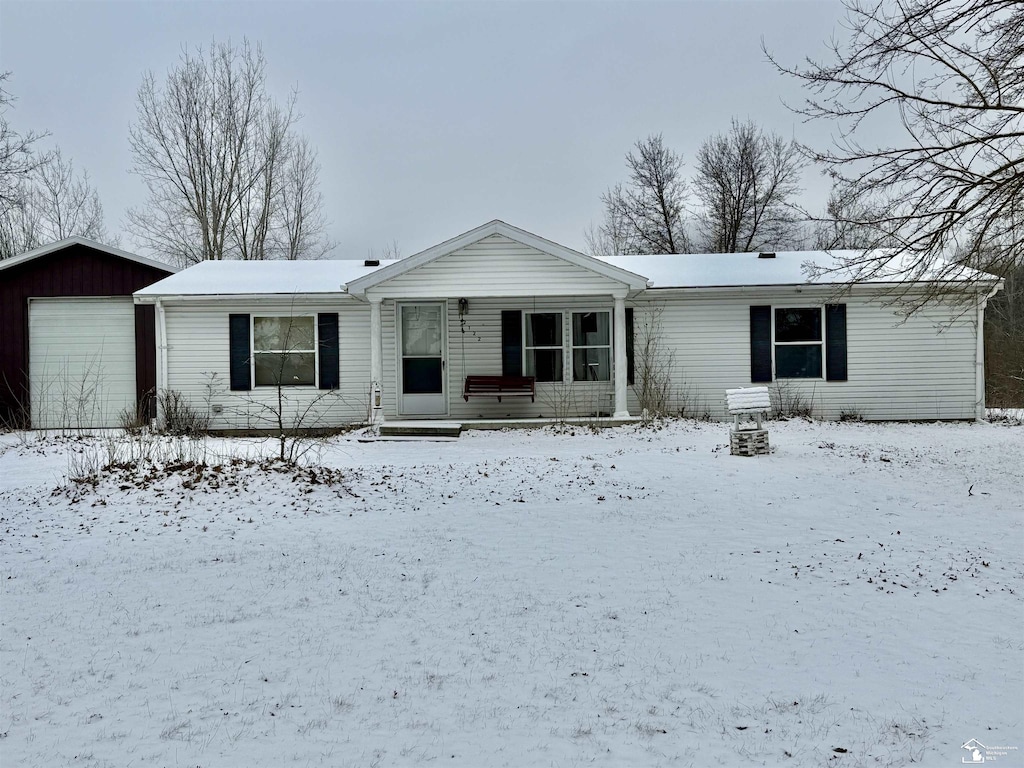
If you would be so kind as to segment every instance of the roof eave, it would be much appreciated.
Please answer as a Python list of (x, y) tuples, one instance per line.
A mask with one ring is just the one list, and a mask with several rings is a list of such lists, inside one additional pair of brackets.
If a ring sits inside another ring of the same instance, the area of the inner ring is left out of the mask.
[(897, 287), (916, 288), (924, 288), (938, 285), (961, 286), (968, 289), (977, 286), (993, 287), (1002, 285), (1003, 279), (994, 277), (989, 280), (938, 280), (916, 281), (859, 281), (774, 283), (691, 285), (660, 285), (652, 284), (648, 286), (648, 290), (670, 290), (689, 291), (712, 290), (734, 290), (784, 288), (821, 288), (825, 289), (848, 288), (893, 288)]
[(178, 267), (161, 262), (127, 251), (79, 236), (74, 236), (57, 242), (45, 245), (0, 261), (0, 270), (12, 267), (61, 250), (72, 245), (80, 245), (147, 266), (174, 274), (181, 270)]
[(349, 298), (356, 298), (344, 291), (332, 292), (296, 292), (265, 293), (217, 293), (195, 294), (173, 293), (134, 293), (133, 298), (135, 304), (154, 304), (158, 302), (181, 302), (227, 300), (256, 301), (271, 301), (292, 300), (299, 298), (306, 300), (335, 300)]

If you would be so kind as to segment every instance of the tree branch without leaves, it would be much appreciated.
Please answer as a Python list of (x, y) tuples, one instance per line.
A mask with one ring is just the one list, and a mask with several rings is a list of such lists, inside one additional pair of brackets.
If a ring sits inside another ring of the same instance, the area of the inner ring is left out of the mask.
[(694, 189), (700, 204), (698, 226), (704, 238), (704, 246), (709, 252), (732, 253), (781, 248), (792, 245), (797, 236), (798, 219), (791, 201), (800, 191), (800, 174), (805, 163), (795, 142), (785, 142), (778, 134), (763, 132), (752, 120), (742, 123), (733, 119), (729, 133), (714, 136), (704, 142), (698, 152)]
[(333, 246), (326, 239), (318, 181), (319, 168), (314, 149), (294, 133), (297, 116), (294, 92), (282, 106), (266, 93), (266, 64), (261, 50), (245, 41), (240, 48), (215, 43), (209, 50), (184, 51), (179, 64), (160, 85), (152, 73), (146, 75), (138, 93), (137, 120), (130, 130), (130, 143), (134, 158), (133, 171), (143, 179), (150, 196), (144, 208), (129, 211), (129, 225), (141, 244), (167, 260), (183, 265), (218, 259), (318, 258)]
[[(838, 137), (828, 149), (802, 148), (810, 159), (823, 165), (842, 191), (841, 215), (824, 218), (842, 227), (858, 229), (865, 252), (848, 263), (861, 278), (895, 270), (907, 281), (964, 277), (962, 264), (1000, 276), (1024, 265), (1024, 6), (1016, 0), (904, 0), (884, 3), (847, 0), (847, 39), (832, 43), (827, 61), (806, 60), (802, 67), (785, 66), (769, 55), (778, 70), (803, 82), (812, 95), (796, 111), (809, 120), (825, 120), (838, 127)], [(902, 127), (903, 141), (874, 145), (868, 139), (876, 125), (891, 125), (895, 120)], [(876, 247), (891, 247), (885, 253), (870, 250)]]
[(10, 76), (9, 72), (0, 73), (0, 217), (7, 217), (11, 211), (21, 206), (23, 199), (23, 184), (42, 162), (43, 158), (34, 153), (33, 145), (47, 135), (31, 132), (23, 134), (13, 130), (6, 116), (15, 98), (3, 87)]
[(602, 196), (606, 214), (605, 223), (596, 231), (587, 235), (591, 251), (609, 253), (684, 253), (688, 248), (683, 216), (687, 193), (685, 179), (681, 176), (682, 158), (663, 145), (662, 135), (655, 135), (636, 142), (634, 152), (627, 153), (626, 162), (630, 172), (630, 179), (627, 185), (618, 184)]

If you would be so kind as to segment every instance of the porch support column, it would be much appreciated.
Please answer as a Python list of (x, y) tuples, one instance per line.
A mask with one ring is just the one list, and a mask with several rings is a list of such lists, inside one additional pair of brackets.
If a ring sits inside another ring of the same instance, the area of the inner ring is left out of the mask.
[(384, 420), (384, 413), (382, 400), (383, 396), (382, 336), (381, 307), (382, 299), (378, 297), (370, 297), (370, 341), (371, 407), (370, 416), (372, 425), (381, 424)]
[(613, 346), (614, 358), (614, 409), (613, 418), (628, 418), (629, 414), (627, 402), (627, 376), (625, 290), (621, 295), (613, 295), (614, 301), (614, 342)]

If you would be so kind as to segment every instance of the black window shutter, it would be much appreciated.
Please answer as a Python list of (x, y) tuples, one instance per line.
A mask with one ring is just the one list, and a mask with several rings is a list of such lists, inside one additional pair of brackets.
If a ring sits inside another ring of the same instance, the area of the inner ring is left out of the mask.
[(626, 357), (627, 367), (627, 384), (631, 385), (635, 384), (634, 336), (634, 312), (633, 308), (626, 307), (625, 312)]
[(319, 378), (318, 385), (320, 389), (338, 389), (340, 385), (339, 360), (339, 329), (337, 313), (320, 313), (317, 317), (318, 326), (319, 366)]
[(510, 310), (501, 312), (502, 346), (502, 375), (509, 376), (522, 376), (522, 312), (517, 310)]
[(826, 377), (827, 381), (846, 381), (848, 377), (847, 364), (847, 348), (846, 307), (844, 303), (834, 305), (826, 305), (825, 310)]
[(750, 306), (750, 336), (751, 382), (772, 382), (771, 316), (771, 306)]
[(230, 390), (235, 391), (246, 391), (251, 389), (250, 344), (250, 316), (246, 314), (229, 314), (229, 350), (230, 372)]

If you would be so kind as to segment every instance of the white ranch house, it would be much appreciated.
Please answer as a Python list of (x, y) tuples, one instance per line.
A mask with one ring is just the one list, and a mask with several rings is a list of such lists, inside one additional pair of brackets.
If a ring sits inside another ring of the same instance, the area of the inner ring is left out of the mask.
[[(639, 416), (642, 373), (653, 366), (669, 379), (670, 410), (724, 419), (724, 390), (766, 383), (777, 398), (800, 400), (825, 419), (853, 412), (867, 419), (919, 420), (983, 418), (984, 412), (982, 321), (986, 299), (1002, 285), (994, 278), (970, 285), (972, 310), (935, 300), (906, 320), (888, 305), (888, 283), (867, 282), (845, 287), (806, 275), (806, 261), (827, 267), (843, 254), (816, 252), (590, 257), (497, 220), (414, 255), (396, 261), (203, 262), (134, 293), (136, 303), (156, 305), (157, 388), (176, 391), (211, 416), (214, 430), (271, 428), (270, 415), (282, 409), (284, 421), (318, 428), (395, 419), (474, 420), (608, 417), (614, 421)], [(465, 395), (468, 377), (503, 377), (484, 384), (508, 387), (501, 399), (485, 385)]]

